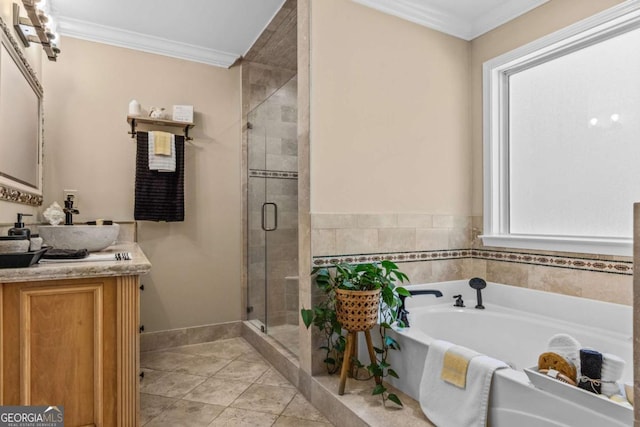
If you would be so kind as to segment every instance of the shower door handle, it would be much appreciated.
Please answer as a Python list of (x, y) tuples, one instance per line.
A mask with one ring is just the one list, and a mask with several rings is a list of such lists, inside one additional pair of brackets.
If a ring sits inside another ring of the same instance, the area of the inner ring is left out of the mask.
[[(275, 231), (278, 226), (278, 211), (277, 204), (272, 202), (265, 202), (262, 206), (262, 229), (265, 231)], [(273, 206), (274, 210), (274, 225), (271, 229), (267, 227), (267, 206)]]

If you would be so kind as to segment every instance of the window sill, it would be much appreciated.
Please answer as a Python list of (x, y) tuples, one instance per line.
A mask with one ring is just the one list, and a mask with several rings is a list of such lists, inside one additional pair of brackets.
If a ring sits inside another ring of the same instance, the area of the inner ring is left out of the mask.
[(480, 236), (485, 246), (538, 250), (542, 250), (562, 252), (624, 256), (633, 257), (633, 240), (621, 238), (617, 239), (558, 237), (527, 235), (484, 235)]

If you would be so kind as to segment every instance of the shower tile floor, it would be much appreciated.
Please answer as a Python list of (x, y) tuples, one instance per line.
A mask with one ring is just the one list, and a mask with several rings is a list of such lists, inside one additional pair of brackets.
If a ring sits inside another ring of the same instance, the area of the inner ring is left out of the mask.
[(140, 382), (141, 400), (140, 426), (194, 427), (203, 426), (285, 426), (316, 427), (333, 426), (310, 403), (249, 344), (242, 337), (141, 353), (141, 365), (144, 375)]

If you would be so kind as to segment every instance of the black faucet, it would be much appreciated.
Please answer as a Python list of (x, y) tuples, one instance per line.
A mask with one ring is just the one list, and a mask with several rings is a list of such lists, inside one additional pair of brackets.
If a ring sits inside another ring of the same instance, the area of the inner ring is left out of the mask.
[[(407, 315), (409, 314), (405, 307), (405, 302), (406, 296), (400, 294), (401, 304), (398, 310), (398, 318), (404, 325), (407, 329), (410, 325), (409, 324)], [(411, 295), (425, 295), (429, 294), (434, 295), (437, 297), (443, 297), (442, 292), (438, 290), (408, 290)]]
[(73, 208), (73, 206), (74, 200), (73, 202), (74, 196), (70, 194), (69, 194), (64, 202), (65, 207), (63, 210), (65, 214), (65, 225), (73, 225), (73, 221), (72, 216), (74, 214), (79, 214), (79, 210), (75, 208)]
[(469, 282), (470, 287), (471, 287), (477, 291), (477, 305), (474, 307), (477, 309), (485, 309), (485, 308), (482, 303), (482, 297), (481, 290), (485, 288), (487, 284), (486, 285), (486, 281), (480, 278), (472, 278)]
[(454, 302), (454, 307), (465, 307), (463, 299), (462, 300), (462, 295), (454, 295), (453, 298), (456, 299), (455, 304)]

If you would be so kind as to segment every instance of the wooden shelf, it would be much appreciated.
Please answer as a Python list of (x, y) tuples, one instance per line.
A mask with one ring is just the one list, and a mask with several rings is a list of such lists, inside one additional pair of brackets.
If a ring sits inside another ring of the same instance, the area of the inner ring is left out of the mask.
[(127, 121), (131, 126), (131, 130), (129, 133), (134, 138), (136, 134), (136, 127), (138, 123), (152, 125), (162, 126), (179, 127), (183, 129), (184, 135), (186, 140), (192, 140), (193, 138), (188, 135), (190, 129), (196, 126), (191, 122), (183, 122), (165, 119), (152, 118), (150, 117), (135, 116), (127, 115)]

